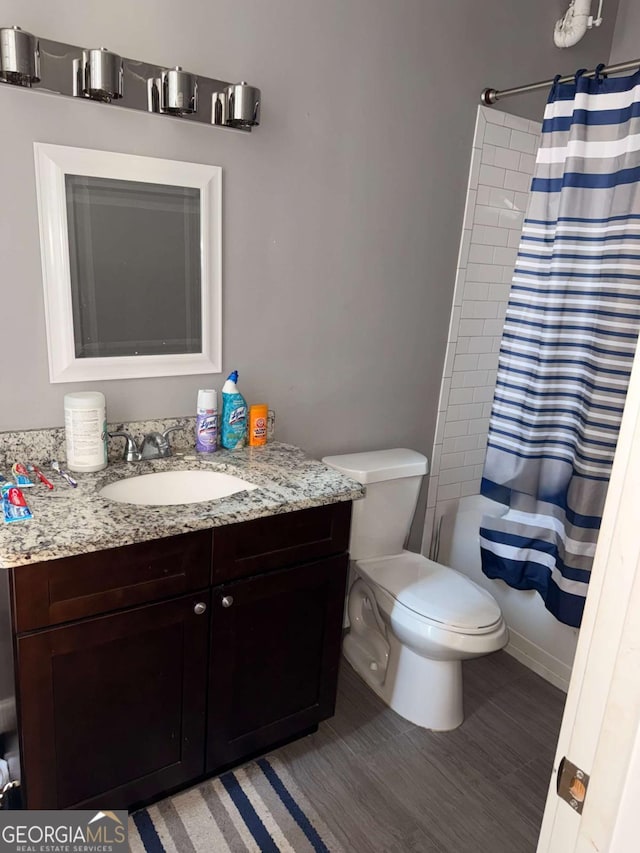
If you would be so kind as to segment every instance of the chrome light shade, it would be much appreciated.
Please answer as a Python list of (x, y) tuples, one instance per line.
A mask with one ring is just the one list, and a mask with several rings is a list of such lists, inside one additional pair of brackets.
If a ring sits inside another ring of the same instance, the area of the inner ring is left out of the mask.
[(183, 115), (191, 114), (197, 112), (197, 93), (198, 85), (196, 76), (183, 70), (180, 65), (172, 69), (164, 70), (161, 75), (160, 90), (160, 111), (164, 113)]
[(123, 97), (123, 62), (120, 56), (103, 48), (83, 50), (81, 60), (74, 60), (74, 94), (100, 101), (109, 102)]
[(179, 65), (174, 68), (162, 70), (160, 77), (147, 78), (147, 109), (151, 112), (169, 114), (178, 116), (195, 114), (197, 110), (198, 92), (198, 77), (183, 70)]
[(0, 80), (17, 85), (29, 86), (40, 81), (40, 55), (38, 39), (31, 34), (22, 30), (18, 26), (8, 28), (0, 28)]
[(260, 98), (261, 94), (258, 88), (248, 85), (244, 80), (239, 83), (230, 85), (225, 90), (228, 114), (226, 124), (231, 127), (248, 128), (259, 125), (260, 121)]

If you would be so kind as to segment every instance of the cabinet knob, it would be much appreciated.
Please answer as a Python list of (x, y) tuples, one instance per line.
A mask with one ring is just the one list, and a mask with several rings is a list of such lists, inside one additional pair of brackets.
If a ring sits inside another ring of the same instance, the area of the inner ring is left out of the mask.
[(207, 607), (206, 603), (203, 602), (199, 602), (195, 604), (194, 608), (194, 612), (196, 615), (200, 615), (206, 612)]
[(234, 600), (232, 596), (224, 596), (221, 601), (223, 607), (227, 608), (233, 605), (233, 600)]

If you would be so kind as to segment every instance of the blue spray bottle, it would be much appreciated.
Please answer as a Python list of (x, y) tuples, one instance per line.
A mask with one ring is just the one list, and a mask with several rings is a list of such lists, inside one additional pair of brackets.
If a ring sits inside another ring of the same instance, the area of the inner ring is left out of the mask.
[(222, 389), (222, 408), (221, 441), (223, 448), (232, 449), (243, 447), (246, 443), (248, 413), (246, 401), (237, 389), (238, 371), (233, 371), (229, 376)]

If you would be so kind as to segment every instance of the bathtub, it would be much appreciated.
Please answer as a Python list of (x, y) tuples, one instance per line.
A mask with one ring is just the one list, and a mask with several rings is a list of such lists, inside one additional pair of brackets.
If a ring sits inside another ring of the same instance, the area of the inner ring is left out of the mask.
[(525, 591), (513, 589), (503, 581), (486, 578), (481, 569), (479, 531), (483, 515), (502, 516), (508, 509), (504, 506), (479, 495), (461, 498), (456, 504), (449, 504), (437, 525), (431, 557), (439, 562), (453, 567), (490, 592), (498, 602), (509, 628), (510, 640), (505, 650), (525, 665), (559, 688), (567, 691), (577, 642), (578, 630), (557, 621), (546, 609), (540, 596), (533, 590)]

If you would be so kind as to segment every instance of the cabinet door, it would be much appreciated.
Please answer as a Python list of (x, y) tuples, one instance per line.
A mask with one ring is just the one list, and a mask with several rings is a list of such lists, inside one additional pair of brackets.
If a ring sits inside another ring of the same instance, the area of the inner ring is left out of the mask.
[(207, 768), (210, 772), (301, 733), (334, 713), (348, 556), (342, 555), (214, 588), (212, 596), (212, 640), (208, 719)]
[(122, 808), (146, 799), (202, 774), (204, 761), (209, 591), (22, 636), (17, 641), (23, 770), (27, 808)]

